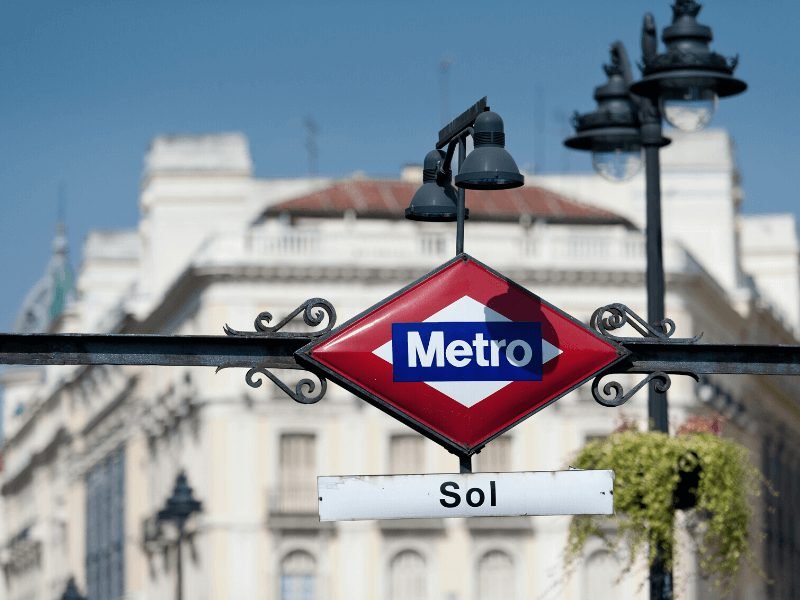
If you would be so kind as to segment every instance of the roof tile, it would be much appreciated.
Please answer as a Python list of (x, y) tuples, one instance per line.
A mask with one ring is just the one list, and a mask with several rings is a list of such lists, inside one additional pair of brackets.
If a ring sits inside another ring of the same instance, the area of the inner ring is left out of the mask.
[[(390, 180), (350, 180), (335, 183), (319, 191), (274, 205), (266, 211), (266, 216), (288, 213), (293, 216), (322, 217), (339, 217), (348, 211), (353, 211), (357, 217), (401, 219), (418, 185), (413, 183)], [(549, 221), (579, 223), (630, 224), (624, 217), (603, 209), (581, 203), (549, 190), (534, 186), (525, 186), (516, 189), (497, 191), (484, 191), (470, 190), (467, 195), (471, 220), (490, 221), (516, 221), (524, 215)]]

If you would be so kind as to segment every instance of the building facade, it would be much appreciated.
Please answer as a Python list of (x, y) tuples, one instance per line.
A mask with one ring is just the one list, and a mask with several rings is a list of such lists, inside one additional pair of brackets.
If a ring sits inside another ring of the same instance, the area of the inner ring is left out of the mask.
[[(190, 520), (182, 549), (184, 597), (194, 600), (481, 600), (488, 599), (645, 597), (645, 568), (620, 577), (621, 558), (592, 546), (575, 572), (564, 571), (567, 517), (440, 519), (320, 523), (317, 513), (316, 475), (456, 472), (457, 458), (334, 385), (318, 405), (298, 405), (269, 382), (252, 389), (238, 369), (95, 366), (9, 369), (3, 373), (5, 436), (2, 490), (6, 538), (3, 543), (4, 583), (9, 600), (46, 600), (59, 597), (71, 576), (91, 600), (174, 598), (177, 574), (175, 532), (157, 518), (172, 490), (177, 473), (184, 471), (204, 509)], [(96, 231), (86, 240), (72, 300), (45, 326), (54, 331), (183, 334), (221, 334), (223, 325), (251, 331), (254, 317), (266, 309), (279, 320), (311, 297), (331, 300), (342, 322), (453, 257), (453, 225), (405, 222), (402, 214), (419, 182), (352, 179), (263, 180), (254, 177), (246, 140), (239, 135), (156, 137), (146, 157), (140, 200), (141, 218), (136, 231)], [(789, 216), (743, 217), (733, 150), (724, 132), (712, 131), (692, 139), (679, 138), (664, 154), (666, 307), (681, 337), (703, 332), (705, 342), (796, 343), (800, 325), (798, 239)], [(615, 188), (594, 176), (530, 177), (526, 187), (505, 192), (468, 194), (471, 218), (467, 226), (466, 251), (584, 322), (598, 306), (620, 301), (644, 315), (643, 180)], [(790, 518), (798, 502), (797, 473), (800, 383), (787, 378), (742, 376), (706, 379), (701, 386), (677, 376), (670, 391), (670, 421), (674, 428), (691, 416), (717, 410), (728, 418), (726, 433), (744, 443), (782, 494), (776, 507), (757, 506), (753, 544), (774, 585), (746, 569), (737, 588), (738, 598), (796, 598), (797, 527)], [(585, 385), (491, 443), (474, 460), (478, 471), (562, 470), (586, 440), (611, 432), (623, 418), (646, 422), (646, 396), (637, 397), (619, 410), (596, 405)], [(678, 589), (687, 599), (714, 597), (688, 552), (676, 571)], [(297, 372), (275, 372), (293, 386)]]

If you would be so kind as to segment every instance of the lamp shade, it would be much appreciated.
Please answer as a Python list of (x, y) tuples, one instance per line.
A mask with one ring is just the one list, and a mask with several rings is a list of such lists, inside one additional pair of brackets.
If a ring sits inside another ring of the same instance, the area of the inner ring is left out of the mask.
[(415, 193), (405, 213), (406, 219), (421, 221), (444, 222), (457, 220), (457, 192), (449, 181), (440, 182), (436, 180), (440, 165), (445, 159), (444, 153), (440, 150), (433, 150), (426, 155), (423, 165), (423, 184)]
[(485, 111), (476, 118), (474, 125), (474, 149), (463, 162), (454, 183), (459, 187), (470, 189), (494, 190), (515, 188), (524, 185), (524, 178), (510, 154), (505, 149), (505, 138), (503, 121), (499, 115), (491, 111)]

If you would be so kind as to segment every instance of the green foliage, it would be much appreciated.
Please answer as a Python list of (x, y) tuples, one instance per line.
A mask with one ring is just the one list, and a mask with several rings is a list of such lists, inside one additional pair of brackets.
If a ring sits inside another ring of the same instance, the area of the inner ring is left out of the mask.
[(703, 523), (696, 535), (701, 569), (724, 585), (730, 585), (744, 557), (753, 559), (748, 543), (748, 525), (750, 517), (750, 497), (758, 494), (764, 481), (760, 473), (750, 462), (747, 449), (734, 442), (709, 433), (695, 433), (673, 437), (657, 432), (622, 431), (587, 444), (581, 451), (574, 464), (581, 469), (612, 469), (615, 473), (615, 510), (618, 517), (576, 517), (571, 521), (568, 555), (574, 561), (589, 538), (598, 536), (614, 551), (621, 545), (626, 547), (630, 567), (637, 556), (645, 552), (651, 565), (658, 547), (664, 548), (666, 557), (672, 557), (674, 550), (674, 497), (683, 473), (689, 473), (700, 467), (699, 480), (696, 491), (696, 514), (703, 517)]

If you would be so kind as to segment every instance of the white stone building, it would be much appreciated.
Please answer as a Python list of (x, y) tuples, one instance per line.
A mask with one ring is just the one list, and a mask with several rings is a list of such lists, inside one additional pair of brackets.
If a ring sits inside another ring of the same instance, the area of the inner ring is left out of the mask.
[[(170, 494), (177, 473), (184, 469), (204, 509), (190, 521), (190, 543), (184, 546), (184, 597), (193, 600), (451, 600), (646, 597), (642, 571), (618, 580), (618, 559), (591, 547), (582, 566), (570, 576), (561, 566), (568, 518), (554, 517), (319, 523), (315, 475), (454, 472), (458, 459), (335, 386), (318, 405), (298, 405), (269, 383), (257, 389), (246, 386), (242, 369), (95, 366), (9, 369), (2, 374), (5, 402), (3, 569), (8, 600), (47, 600), (59, 597), (71, 575), (91, 600), (166, 600), (175, 596), (175, 549), (169, 529), (158, 527), (156, 516)], [(262, 180), (254, 178), (246, 140), (240, 135), (157, 137), (146, 156), (137, 231), (94, 232), (85, 243), (73, 301), (47, 326), (54, 331), (189, 334), (221, 334), (224, 323), (245, 331), (264, 309), (281, 318), (310, 297), (330, 299), (343, 322), (453, 256), (453, 225), (406, 222), (401, 215), (418, 183), (361, 179)], [(727, 134), (713, 130), (692, 138), (679, 137), (663, 154), (667, 312), (683, 337), (703, 332), (706, 342), (795, 343), (800, 320), (800, 279), (796, 228), (791, 216), (742, 216), (737, 170)], [(529, 177), (525, 189), (467, 196), (472, 218), (467, 226), (467, 252), (583, 321), (600, 305), (621, 301), (644, 315), (643, 180), (616, 187), (593, 176)], [(670, 394), (670, 418), (674, 427), (690, 415), (718, 409), (730, 418), (728, 433), (751, 447), (755, 459), (784, 494), (776, 512), (757, 509), (766, 538), (753, 537), (757, 552), (777, 584), (768, 590), (763, 580), (746, 571), (736, 591), (740, 598), (790, 598), (797, 589), (798, 532), (790, 510), (798, 506), (797, 473), (800, 383), (787, 378), (716, 377), (699, 391), (692, 380), (675, 377)], [(491, 471), (562, 470), (586, 439), (608, 433), (625, 417), (646, 420), (646, 397), (641, 395), (619, 410), (597, 406), (585, 386), (494, 441), (475, 459), (476, 469)], [(678, 589), (689, 599), (713, 597), (689, 560), (678, 568)]]

